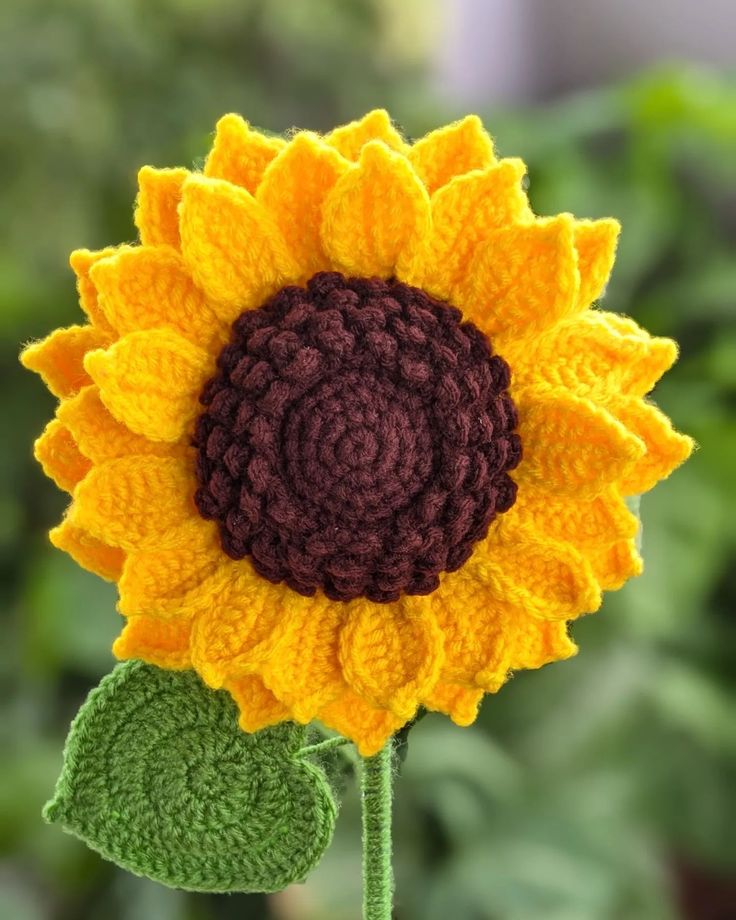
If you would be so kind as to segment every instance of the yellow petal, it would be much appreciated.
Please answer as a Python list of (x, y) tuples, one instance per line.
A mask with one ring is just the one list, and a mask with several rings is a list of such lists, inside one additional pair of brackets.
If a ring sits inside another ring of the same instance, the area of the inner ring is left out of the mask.
[(586, 554), (591, 564), (592, 569), (603, 590), (616, 590), (622, 587), (629, 578), (639, 576), (643, 570), (643, 561), (633, 540), (621, 540), (608, 547), (601, 547), (586, 549)]
[(409, 160), (431, 195), (440, 187), (449, 182), (453, 177), (464, 174), (472, 170), (485, 169), (495, 162), (492, 140), (484, 129), (480, 118), (476, 115), (469, 115), (460, 120), (431, 132), (413, 144), (408, 154)]
[(114, 331), (107, 320), (98, 302), (97, 290), (90, 277), (91, 268), (99, 261), (115, 254), (121, 247), (108, 247), (98, 251), (92, 251), (85, 249), (80, 249), (72, 252), (69, 259), (70, 265), (77, 277), (77, 286), (80, 305), (85, 314), (92, 323), (101, 330), (113, 335)]
[[(568, 635), (567, 623), (563, 621), (551, 621), (541, 620), (517, 610), (514, 620), (514, 631), (509, 643), (507, 663), (511, 670), (526, 669), (537, 669), (549, 663), (569, 659), (577, 654), (578, 648)], [(485, 675), (479, 673), (478, 678), (481, 683)]]
[(290, 599), (288, 616), (281, 620), (274, 634), (275, 643), (261, 671), (265, 683), (290, 710), (294, 719), (304, 723), (309, 722), (319, 710), (339, 696), (345, 689), (338, 653), (338, 638), (345, 616), (345, 609), (320, 593), (314, 597), (303, 597), (294, 593)]
[(622, 477), (644, 455), (644, 442), (603, 409), (566, 391), (549, 389), (515, 394), (519, 418), (518, 430), (522, 441), (523, 459), (513, 475), (522, 489), (527, 482), (560, 494), (592, 498), (604, 491), (609, 485)]
[(472, 689), (460, 685), (447, 683), (440, 683), (422, 699), (422, 704), (428, 709), (448, 714), (455, 724), (465, 727), (471, 725), (475, 720), (478, 714), (478, 708), (484, 693), (483, 689)]
[(143, 166), (138, 173), (138, 185), (139, 189), (134, 216), (134, 220), (142, 245), (167, 245), (179, 250), (180, 244), (178, 209), (183, 184), (189, 174), (188, 170), (181, 168), (156, 169), (149, 166)]
[(24, 349), (20, 357), (23, 366), (39, 374), (50, 391), (60, 398), (70, 397), (92, 381), (83, 365), (84, 356), (92, 350), (107, 346), (110, 340), (107, 334), (92, 325), (70, 327), (56, 330), (43, 340), (31, 344)]
[(424, 289), (435, 297), (452, 299), (456, 287), (462, 287), (469, 274), (471, 262), (479, 245), (496, 229), (531, 219), (531, 213), (521, 182), (526, 169), (522, 161), (515, 159), (505, 159), (484, 170), (478, 170), (456, 177), (436, 192), (431, 201), (432, 229), (413, 262), (404, 267), (400, 275), (401, 280)]
[(348, 274), (388, 277), (394, 274), (399, 264), (411, 257), (421, 239), (427, 234), (429, 227), (429, 200), (425, 190), (406, 159), (392, 151), (381, 141), (370, 141), (362, 150), (359, 162), (351, 167), (337, 182), (325, 201), (322, 228), (323, 245), (335, 268)]
[(108, 349), (91, 352), (85, 357), (85, 366), (93, 381), (99, 386), (101, 399), (115, 418), (131, 430), (152, 440), (173, 442), (183, 437), (201, 410), (198, 398), (204, 384), (213, 371), (213, 361), (207, 353), (172, 331), (161, 329), (130, 333)]
[(653, 337), (630, 318), (603, 311), (597, 314), (613, 333), (617, 334), (628, 343), (624, 347), (633, 349), (629, 343), (630, 338), (645, 344), (635, 357), (634, 354), (622, 372), (622, 386), (625, 393), (636, 396), (644, 396), (650, 391), (661, 377), (678, 359), (678, 347), (675, 341), (662, 337)]
[(351, 603), (347, 621), (341, 633), (339, 653), (344, 677), (353, 690), (374, 706), (390, 709), (405, 721), (415, 713), (420, 698), (432, 688), (439, 677), (443, 653), (442, 636), (427, 598), (406, 597), (395, 604), (377, 604), (361, 599)]
[(408, 720), (391, 711), (374, 707), (354, 691), (347, 689), (341, 697), (325, 706), (317, 716), (322, 723), (355, 743), (361, 756), (369, 757), (381, 750), (389, 738)]
[(211, 308), (202, 292), (194, 285), (181, 256), (167, 245), (122, 249), (116, 255), (98, 262), (90, 271), (90, 276), (97, 288), (100, 304), (108, 320), (121, 336), (141, 330), (160, 328), (171, 329), (205, 349), (219, 348), (227, 338), (228, 331)]
[(205, 162), (204, 171), (205, 176), (224, 180), (242, 187), (252, 194), (254, 194), (268, 165), (287, 144), (282, 138), (265, 136), (252, 129), (247, 122), (238, 115), (233, 113), (223, 116), (217, 123), (214, 145)]
[(316, 135), (301, 131), (267, 168), (257, 193), (257, 200), (269, 211), (301, 272), (299, 279), (301, 284), (315, 273), (330, 267), (320, 236), (324, 201), (338, 179), (348, 169), (348, 162)]
[(108, 545), (99, 540), (83, 529), (75, 526), (68, 520), (64, 520), (61, 524), (49, 532), (49, 537), (52, 544), (59, 549), (69, 554), (80, 566), (109, 581), (116, 581), (120, 576), (124, 562), (125, 554), (120, 548)]
[(377, 140), (382, 142), (391, 149), (402, 152), (406, 146), (399, 132), (393, 127), (389, 114), (384, 109), (378, 109), (370, 112), (358, 120), (337, 128), (326, 135), (324, 140), (345, 158), (354, 161), (358, 160), (364, 146), (372, 141)]
[(100, 399), (98, 387), (93, 384), (84, 388), (73, 397), (62, 402), (57, 411), (57, 417), (71, 432), (81, 452), (94, 463), (134, 454), (154, 454), (164, 456), (172, 455), (177, 448), (164, 442), (155, 442), (132, 432), (114, 418)]
[(290, 710), (266, 687), (261, 678), (255, 675), (247, 675), (235, 680), (229, 681), (225, 684), (225, 688), (232, 696), (240, 711), (239, 724), (243, 731), (252, 733), (291, 718)]
[(541, 333), (575, 310), (579, 281), (577, 258), (573, 242), (573, 222), (569, 215), (564, 215), (527, 224), (504, 227), (491, 232), (472, 260), (467, 278), (456, 287), (455, 301), (465, 315), (491, 336), (499, 352), (505, 356), (504, 343), (506, 339), (521, 349), (528, 338), (538, 340)]
[(609, 402), (608, 406), (625, 427), (646, 444), (646, 453), (633, 467), (626, 471), (619, 484), (624, 494), (631, 495), (646, 492), (663, 479), (667, 477), (691, 455), (695, 445), (692, 439), (675, 431), (669, 419), (654, 405), (641, 399), (633, 397), (620, 397)]
[(87, 529), (93, 536), (107, 543), (131, 551), (143, 546), (172, 547), (181, 545), (180, 529), (197, 511), (193, 501), (195, 486), (193, 471), (178, 459), (147, 456), (132, 456), (109, 461), (93, 468), (75, 490), (74, 499), (68, 518), (73, 525)]
[(270, 295), (299, 274), (273, 219), (262, 205), (245, 190), (221, 180), (192, 175), (185, 183), (180, 211), (180, 223), (183, 255), (195, 284), (210, 298), (222, 321), (229, 324), (243, 311), (261, 305)]
[(469, 576), (474, 575), (499, 602), (545, 619), (569, 619), (598, 609), (601, 601), (600, 591), (589, 564), (583, 555), (570, 544), (550, 540), (523, 526), (519, 526), (514, 534), (505, 529), (502, 534), (493, 526), (489, 535), (466, 564)]
[(214, 523), (193, 519), (181, 529), (179, 545), (170, 549), (162, 548), (148, 548), (131, 552), (127, 557), (119, 584), (119, 611), (126, 616), (145, 614), (160, 617), (189, 617), (194, 613), (208, 608), (211, 602), (211, 593), (208, 589), (208, 581), (223, 566), (226, 558), (220, 546), (217, 528)]
[(90, 461), (81, 453), (70, 431), (57, 419), (52, 419), (34, 445), (34, 455), (46, 475), (53, 480), (60, 489), (71, 493), (75, 487), (84, 477), (91, 467)]
[(119, 660), (138, 659), (166, 669), (179, 670), (190, 668), (189, 643), (190, 623), (185, 620), (161, 620), (154, 617), (138, 616), (129, 618), (121, 634), (113, 644), (113, 653)]
[(620, 224), (614, 219), (607, 218), (593, 221), (577, 221), (575, 225), (575, 244), (577, 249), (580, 274), (579, 307), (583, 309), (602, 296), (613, 266), (618, 238), (620, 231)]

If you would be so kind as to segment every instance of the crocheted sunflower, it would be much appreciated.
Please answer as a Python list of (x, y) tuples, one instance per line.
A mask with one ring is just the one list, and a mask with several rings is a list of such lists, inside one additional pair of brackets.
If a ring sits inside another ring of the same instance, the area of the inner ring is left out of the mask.
[(630, 319), (595, 309), (613, 264), (618, 223), (534, 216), (523, 189), (524, 163), (500, 158), (475, 115), (407, 143), (380, 110), (323, 137), (302, 130), (287, 140), (261, 135), (235, 114), (222, 118), (203, 172), (143, 167), (135, 217), (141, 244), (72, 254), (87, 324), (63, 329), (25, 350), (23, 359), (61, 400), (55, 417), (36, 443), (36, 458), (73, 501), (50, 540), (88, 569), (119, 584), (121, 613), (128, 619), (114, 653), (171, 669), (194, 668), (209, 686), (231, 692), (248, 732), (285, 720), (320, 721), (355, 741), (363, 755), (375, 753), (422, 705), (469, 725), (485, 692), (496, 692), (513, 669), (534, 668), (576, 653), (566, 622), (599, 607), (602, 594), (642, 571), (635, 543), (638, 524), (625, 499), (648, 490), (686, 458), (693, 447), (644, 396), (677, 357), (673, 341), (651, 337)]

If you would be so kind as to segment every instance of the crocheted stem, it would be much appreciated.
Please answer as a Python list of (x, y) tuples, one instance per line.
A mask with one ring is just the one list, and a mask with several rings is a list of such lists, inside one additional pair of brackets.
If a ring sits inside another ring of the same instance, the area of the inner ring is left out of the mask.
[(391, 920), (393, 887), (391, 822), (392, 818), (392, 764), (393, 742), (391, 738), (378, 754), (362, 760), (361, 783), (363, 842), (363, 920)]

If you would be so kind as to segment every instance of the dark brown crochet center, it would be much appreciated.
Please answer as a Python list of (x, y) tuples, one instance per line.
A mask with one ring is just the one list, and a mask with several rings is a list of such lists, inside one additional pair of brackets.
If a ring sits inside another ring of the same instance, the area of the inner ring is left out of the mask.
[(380, 602), (394, 601), (404, 594), (428, 594), (438, 586), (440, 572), (457, 570), (470, 556), (474, 543), (484, 537), (494, 516), (511, 508), (517, 489), (508, 475), (522, 457), (515, 408), (507, 392), (510, 369), (500, 357), (493, 355), (488, 339), (457, 310), (406, 284), (372, 278), (347, 278), (337, 273), (318, 273), (304, 287), (286, 286), (259, 309), (244, 312), (234, 323), (232, 337), (218, 357), (217, 372), (200, 395), (204, 409), (197, 422), (194, 443), (198, 450), (196, 506), (203, 517), (217, 522), (224, 551), (235, 560), (249, 556), (257, 572), (274, 583), (283, 581), (298, 592), (310, 596), (320, 587), (330, 599), (345, 601), (361, 596)]

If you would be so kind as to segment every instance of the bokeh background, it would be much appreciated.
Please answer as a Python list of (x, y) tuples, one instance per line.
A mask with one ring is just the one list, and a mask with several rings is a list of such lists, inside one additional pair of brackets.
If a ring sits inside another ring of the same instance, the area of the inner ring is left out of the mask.
[(334, 845), (309, 883), (269, 898), (186, 895), (124, 874), (39, 817), (59, 771), (67, 725), (90, 688), (114, 665), (108, 648), (120, 625), (111, 588), (51, 548), (44, 533), (61, 515), (65, 501), (31, 461), (31, 444), (54, 409), (41, 383), (16, 364), (19, 344), (79, 318), (67, 252), (133, 238), (132, 207), (138, 165), (188, 165), (204, 157), (217, 116), (232, 109), (272, 132), (296, 126), (322, 130), (383, 105), (411, 137), (474, 109), (484, 116), (502, 154), (523, 156), (530, 166), (531, 200), (540, 214), (569, 210), (582, 217), (619, 216), (625, 229), (605, 307), (631, 314), (653, 332), (677, 337), (682, 359), (655, 393), (660, 405), (702, 445), (693, 460), (642, 502), (645, 575), (606, 601), (603, 612), (573, 626), (582, 653), (570, 662), (516, 676), (498, 696), (486, 698), (477, 726), (463, 731), (432, 715), (417, 726), (397, 789), (396, 860), (399, 920), (725, 920), (736, 917), (736, 622), (736, 83), (733, 78), (736, 11), (731, 0), (622, 0), (615, 4), (563, 0), (6, 0), (0, 6), (0, 161), (2, 172), (0, 239), (0, 562), (2, 573), (0, 832), (0, 917), (15, 920), (357, 920), (360, 894), (358, 813), (354, 793), (346, 794)]

